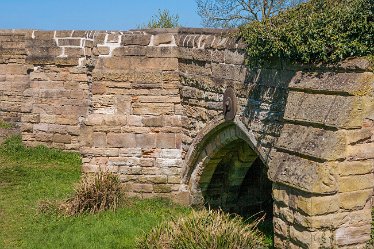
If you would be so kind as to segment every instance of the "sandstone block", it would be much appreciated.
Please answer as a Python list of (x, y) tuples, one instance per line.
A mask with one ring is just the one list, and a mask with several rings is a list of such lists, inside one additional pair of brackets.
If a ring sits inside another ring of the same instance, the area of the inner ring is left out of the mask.
[(340, 177), (339, 180), (339, 192), (350, 192), (368, 189), (372, 189), (374, 186), (374, 175), (372, 172), (371, 174), (361, 175), (356, 175)]
[(25, 65), (11, 64), (0, 64), (0, 74), (13, 75), (23, 75), (27, 73), (27, 68)]
[(127, 117), (128, 125), (131, 126), (143, 126), (143, 121), (142, 123), (143, 117), (136, 115), (130, 115)]
[(141, 166), (144, 167), (154, 167), (155, 161), (153, 158), (141, 158), (140, 161)]
[(140, 148), (120, 148), (119, 151), (119, 156), (122, 157), (141, 157), (142, 155), (142, 149)]
[(100, 132), (94, 132), (93, 135), (93, 146), (96, 147), (106, 147), (107, 143), (106, 138), (106, 133)]
[(21, 122), (24, 123), (39, 123), (40, 121), (40, 115), (38, 114), (23, 114), (21, 117)]
[(342, 128), (361, 128), (362, 123), (365, 113), (366, 100), (362, 97), (352, 96), (341, 96), (317, 94), (313, 94), (291, 91), (288, 96), (286, 109), (285, 112), (285, 119), (290, 120), (294, 120), (315, 123), (324, 124), (330, 126)]
[(162, 149), (160, 152), (159, 156), (160, 158), (164, 158), (177, 159), (182, 158), (182, 151), (179, 149)]
[(141, 68), (144, 70), (178, 70), (178, 60), (175, 58), (149, 58), (143, 57), (131, 56), (129, 57), (112, 57), (108, 58), (100, 59), (97, 64), (98, 70), (103, 68), (107, 69), (111, 69), (137, 70)]
[(174, 58), (178, 57), (178, 48), (176, 47), (147, 47), (146, 53), (144, 54), (148, 57), (153, 58)]
[(357, 226), (359, 227), (354, 226), (350, 227), (342, 227), (336, 230), (335, 234), (335, 238), (338, 246), (350, 245), (355, 244), (364, 244), (368, 241), (370, 240), (370, 232), (371, 226), (372, 225), (368, 224), (364, 226)]
[(83, 48), (70, 47), (66, 47), (64, 51), (66, 56), (73, 57), (80, 57), (84, 56), (84, 53)]
[(167, 184), (155, 184), (153, 188), (154, 188), (154, 192), (157, 193), (169, 193), (173, 191), (172, 186), (173, 185)]
[(311, 216), (318, 215), (333, 213), (337, 212), (339, 209), (339, 196), (337, 195), (330, 196), (332, 195), (328, 196), (315, 196), (309, 197), (295, 196), (293, 200), (294, 200), (291, 206)]
[(110, 48), (106, 46), (98, 46), (97, 49), (99, 54), (102, 55), (108, 55), (110, 52)]
[(150, 35), (138, 34), (126, 34), (122, 36), (121, 45), (125, 46), (132, 45), (136, 45), (145, 46), (149, 45), (151, 38), (151, 36)]
[(164, 118), (161, 116), (158, 116), (154, 117), (144, 117), (143, 120), (144, 125), (150, 127), (161, 127), (163, 126), (163, 122)]
[(171, 45), (175, 45), (175, 39), (173, 35), (169, 34), (157, 34), (152, 37), (153, 39), (153, 44), (154, 46)]
[[(182, 165), (182, 160), (180, 159), (171, 159), (157, 158), (156, 160), (156, 164), (154, 164), (158, 167), (163, 168), (177, 167), (180, 168)], [(167, 174), (170, 175), (175, 175), (173, 174)], [(173, 170), (169, 171), (172, 172)]]
[(58, 134), (54, 134), (53, 137), (53, 142), (58, 143), (68, 144), (71, 143), (72, 139), (71, 135)]
[(277, 142), (276, 146), (280, 148), (299, 153), (309, 156), (326, 160), (334, 160), (346, 157), (345, 156), (346, 141), (344, 133), (337, 132), (316, 128), (308, 127), (300, 125), (286, 124), (282, 129), (280, 137)]
[(340, 176), (360, 175), (365, 175), (373, 172), (373, 164), (374, 162), (371, 160), (367, 160), (363, 161), (346, 161), (337, 163), (337, 167), (339, 171)]
[(292, 79), (289, 85), (290, 89), (313, 90), (323, 92), (336, 92), (347, 93), (351, 95), (361, 95), (370, 89), (371, 85), (374, 80), (374, 74), (371, 72), (356, 73), (354, 72), (339, 72), (333, 73), (329, 72), (323, 73), (306, 73), (299, 71)]
[(158, 133), (157, 135), (156, 146), (157, 148), (161, 148), (172, 149), (176, 148), (176, 137), (174, 133)]
[(168, 176), (167, 179), (167, 183), (172, 184), (181, 184), (181, 177), (179, 176)]
[(149, 49), (148, 47), (138, 46), (128, 46), (124, 47), (119, 47), (114, 49), (112, 53), (113, 56), (119, 56), (117, 57), (126, 56), (145, 56)]
[(102, 125), (104, 122), (104, 115), (100, 114), (89, 114), (85, 120), (84, 123), (87, 125), (91, 126), (98, 125)]
[(106, 84), (101, 82), (93, 82), (92, 85), (92, 94), (105, 94), (106, 92)]
[(159, 115), (170, 114), (174, 113), (174, 104), (170, 103), (134, 103), (133, 106), (133, 114), (138, 115)]
[(346, 210), (353, 210), (360, 209), (364, 208), (366, 204), (370, 201), (373, 195), (373, 191), (372, 189), (368, 189), (368, 190), (359, 191), (344, 193), (340, 193), (339, 196), (340, 204), (340, 208)]
[(282, 220), (278, 218), (274, 218), (273, 220), (274, 228), (274, 233), (283, 237), (289, 237), (289, 225), (285, 222)]
[(153, 191), (153, 185), (151, 184), (140, 184), (136, 183), (131, 185), (133, 186), (129, 189), (132, 189), (133, 192), (144, 193), (152, 193)]
[(82, 46), (82, 43), (80, 38), (76, 39), (78, 38), (59, 38), (58, 41), (58, 46), (69, 46), (74, 47), (72, 46), (78, 47)]
[[(140, 176), (139, 178), (139, 182), (143, 183), (147, 183), (162, 184), (166, 184), (167, 182), (167, 176), (157, 175), (152, 175), (150, 176)], [(155, 187), (157, 185), (154, 185), (154, 189)], [(157, 192), (156, 190), (155, 192)]]
[(312, 193), (335, 193), (338, 189), (338, 174), (335, 164), (321, 163), (309, 160), (293, 155), (281, 152), (271, 152), (271, 159), (268, 163), (269, 168), (268, 172), (268, 176), (272, 181), (281, 183)]
[(136, 146), (136, 147), (147, 148), (155, 148), (156, 146), (156, 139), (157, 135), (155, 134), (135, 134)]
[(53, 40), (54, 36), (54, 31), (34, 31), (34, 36), (35, 36), (34, 40)]
[(107, 136), (107, 143), (109, 147), (116, 147), (120, 148), (123, 147), (127, 148), (136, 147), (135, 134), (129, 133), (108, 133)]
[(366, 143), (362, 144), (357, 144), (352, 146), (348, 146), (347, 149), (347, 158), (351, 160), (357, 160), (374, 159), (374, 143)]

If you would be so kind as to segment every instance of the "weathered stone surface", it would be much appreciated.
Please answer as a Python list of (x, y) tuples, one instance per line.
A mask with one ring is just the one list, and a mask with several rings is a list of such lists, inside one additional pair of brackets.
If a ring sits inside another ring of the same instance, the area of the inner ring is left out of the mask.
[(339, 194), (340, 208), (346, 210), (350, 210), (363, 209), (368, 202), (369, 201), (370, 201), (373, 195), (373, 190), (371, 189), (367, 189), (369, 190), (358, 191), (345, 193), (341, 193)]
[(273, 152), (271, 158), (271, 160), (268, 165), (269, 166), (268, 175), (272, 181), (281, 183), (295, 187), (295, 188), (304, 190), (308, 192), (317, 193), (333, 193), (338, 190), (337, 177), (338, 179), (336, 167), (332, 164), (313, 161), (285, 153), (279, 152)]
[(140, 68), (144, 70), (178, 70), (178, 63), (177, 59), (173, 58), (151, 58), (137, 57), (112, 57), (99, 60), (97, 66), (100, 70), (101, 68), (105, 69), (107, 68), (110, 69), (117, 69), (136, 70)]
[(372, 91), (374, 80), (374, 74), (371, 72), (358, 73), (354, 72), (340, 72), (336, 73), (326, 72), (306, 72), (298, 71), (291, 81), (289, 85), (290, 89), (305, 90), (311, 90), (325, 92), (334, 92), (347, 93), (353, 95), (362, 95), (368, 92)]
[(169, 34), (160, 34), (153, 36), (153, 44), (154, 46), (165, 45), (174, 45), (175, 43), (175, 39), (173, 35)]
[(123, 147), (127, 148), (136, 147), (135, 136), (135, 134), (125, 133), (124, 134), (108, 133), (107, 136), (107, 143), (109, 147), (119, 147), (117, 148)]
[(366, 161), (349, 161), (341, 162), (337, 163), (337, 168), (338, 166), (340, 176), (346, 176), (361, 175), (365, 175), (373, 172), (374, 171), (373, 167), (373, 163), (374, 163), (371, 159)]
[(121, 45), (127, 46), (128, 45), (138, 45), (145, 46), (149, 45), (151, 38), (151, 36), (150, 35), (136, 34), (126, 34), (122, 36)]
[(285, 119), (291, 120), (314, 123), (322, 124), (335, 127), (350, 128), (361, 127), (365, 114), (365, 106), (369, 104), (368, 100), (362, 97), (356, 96), (322, 95), (324, 94), (312, 94), (308, 93), (291, 91), (289, 94), (285, 111)]
[(370, 237), (370, 224), (369, 224), (365, 226), (355, 227), (342, 227), (338, 229), (335, 233), (335, 238), (338, 246), (357, 244), (362, 243), (360, 244), (365, 244), (365, 242), (369, 241)]
[(342, 192), (349, 192), (368, 189), (373, 189), (374, 185), (374, 174), (370, 172), (370, 174), (363, 175), (359, 175), (345, 176), (339, 178), (339, 191)]
[(321, 159), (326, 160), (335, 160), (340, 159), (345, 157), (345, 153), (346, 143), (345, 134), (343, 133), (316, 128), (299, 125), (286, 124), (283, 128), (279, 139), (276, 144), (277, 147), (297, 153), (303, 154), (303, 155)]

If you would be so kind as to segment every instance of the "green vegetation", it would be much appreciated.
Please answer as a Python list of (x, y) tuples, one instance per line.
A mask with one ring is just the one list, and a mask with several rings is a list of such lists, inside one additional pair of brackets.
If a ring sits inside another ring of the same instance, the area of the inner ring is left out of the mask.
[(334, 63), (349, 57), (355, 57), (368, 56), (374, 54), (374, 33), (373, 0), (311, 0), (308, 2), (300, 5), (292, 9), (282, 12), (278, 15), (262, 22), (256, 21), (240, 27), (240, 33), (247, 45), (246, 51), (248, 56), (248, 63), (251, 65), (259, 65), (281, 59), (284, 60), (299, 63)]
[(134, 248), (136, 238), (144, 233), (149, 231), (156, 225), (165, 220), (175, 216), (190, 213), (189, 209), (177, 206), (163, 200), (134, 200), (123, 203), (123, 206), (115, 211), (105, 211), (95, 214), (84, 214), (77, 216), (67, 217), (54, 214), (46, 214), (38, 212), (38, 204), (45, 200), (62, 200), (68, 198), (73, 192), (73, 185), (79, 181), (81, 165), (80, 158), (77, 153), (69, 153), (43, 147), (26, 148), (22, 145), (19, 137), (13, 137), (0, 147), (0, 248), (8, 249), (12, 248)]
[(0, 129), (8, 129), (12, 128), (12, 125), (7, 122), (6, 122), (1, 119), (0, 120)]
[(371, 240), (369, 241), (369, 245), (373, 245), (374, 247), (374, 207), (372, 210), (372, 220), (371, 235)]
[(69, 215), (73, 215), (85, 213), (93, 213), (100, 212), (106, 210), (116, 210), (118, 206), (122, 196), (122, 192), (120, 180), (118, 176), (110, 172), (100, 172), (93, 175), (86, 174), (82, 177), (80, 182), (75, 189), (74, 196), (68, 199), (62, 206), (64, 209), (64, 213)]
[(166, 10), (158, 10), (158, 12), (154, 17), (153, 15), (150, 21), (149, 21), (147, 25), (143, 25), (139, 27), (141, 28), (173, 28), (178, 27), (180, 26), (179, 21), (179, 16), (170, 14), (169, 10), (165, 9)]
[[(115, 211), (112, 206), (103, 205), (111, 209), (97, 212), (102, 207), (94, 206), (95, 212), (90, 213), (90, 209), (83, 208), (69, 214), (79, 214), (71, 216), (62, 214), (60, 209), (51, 209), (51, 204), (61, 204), (61, 200), (69, 200), (65, 204), (79, 196), (79, 203), (85, 203), (86, 197), (95, 197), (100, 193), (106, 193), (99, 188), (92, 190), (89, 184), (83, 179), (74, 192), (73, 186), (79, 183), (81, 163), (80, 157), (77, 153), (65, 152), (40, 146), (33, 148), (28, 148), (23, 145), (20, 137), (16, 136), (9, 139), (0, 146), (0, 248), (131, 248), (135, 248), (137, 240), (141, 248), (156, 248), (149, 247), (149, 239), (156, 240), (161, 232), (166, 236), (172, 232), (179, 239), (179, 243), (185, 243), (187, 236), (199, 235), (200, 240), (191, 242), (200, 244), (204, 247), (215, 244), (221, 248), (237, 248), (237, 245), (248, 243), (252, 245), (264, 245), (263, 236), (255, 229), (256, 221), (244, 223), (239, 217), (235, 217), (216, 211), (201, 211), (191, 214), (191, 209), (173, 204), (169, 201), (157, 199), (140, 200), (127, 198), (118, 203), (118, 207)], [(112, 174), (98, 174), (96, 180), (109, 184), (110, 193), (117, 193), (117, 180), (112, 181)], [(159, 224), (164, 224), (171, 220), (176, 221), (167, 224), (165, 231)], [(90, 190), (82, 192), (82, 187)], [(143, 237), (143, 242), (139, 242), (139, 238)], [(99, 204), (103, 203), (100, 198)], [(178, 219), (182, 216), (187, 218)]]
[(262, 235), (258, 232), (257, 227), (259, 221), (255, 221), (249, 224), (244, 223), (242, 219), (238, 216), (231, 216), (221, 211), (205, 210), (194, 211), (188, 216), (159, 225), (152, 230), (152, 232), (142, 238), (139, 242), (138, 247), (144, 249), (183, 248), (199, 249), (212, 248), (221, 249), (248, 248), (257, 248), (255, 249), (265, 248)]

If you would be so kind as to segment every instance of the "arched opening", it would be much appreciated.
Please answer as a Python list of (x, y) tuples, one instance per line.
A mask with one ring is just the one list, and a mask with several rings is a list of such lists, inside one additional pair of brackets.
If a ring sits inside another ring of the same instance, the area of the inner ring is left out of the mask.
[(221, 209), (227, 212), (238, 214), (246, 218), (259, 213), (265, 213), (267, 219), (272, 219), (272, 196), (271, 198), (272, 185), (266, 174), (266, 168), (261, 160), (245, 141), (238, 139), (221, 148), (207, 163), (207, 170), (214, 170), (209, 182), (207, 183), (203, 173), (200, 179), (200, 184), (205, 206), (216, 209)]
[(214, 127), (209, 131), (204, 133), (194, 146), (187, 159), (191, 164), (186, 170), (186, 183), (188, 184), (191, 196), (191, 201), (193, 205), (203, 205), (215, 209), (221, 209), (227, 212), (238, 214), (246, 218), (248, 218), (256, 214), (263, 213), (266, 215), (265, 229), (269, 232), (272, 228), (273, 205), (272, 194), (272, 184), (267, 175), (267, 168), (264, 162), (264, 155), (257, 147), (251, 134), (247, 134), (243, 128), (236, 121), (230, 123), (224, 122)]

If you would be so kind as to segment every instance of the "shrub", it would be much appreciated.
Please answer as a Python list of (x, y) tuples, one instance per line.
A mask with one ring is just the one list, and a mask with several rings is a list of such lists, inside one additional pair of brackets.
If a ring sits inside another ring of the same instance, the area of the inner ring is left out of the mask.
[(337, 62), (349, 57), (370, 55), (374, 53), (374, 35), (373, 0), (310, 0), (309, 2), (302, 4), (297, 7), (284, 12), (266, 21), (250, 23), (240, 28), (240, 33), (247, 45), (246, 51), (248, 56), (249, 64), (254, 65), (260, 65), (270, 61), (280, 59), (300, 63), (332, 63)]
[(141, 238), (138, 242), (137, 247), (143, 249), (165, 249), (180, 248), (203, 249), (207, 248), (214, 249), (219, 249), (260, 248), (265, 248), (262, 235), (258, 232), (257, 228), (258, 220), (250, 224), (245, 224), (239, 216), (231, 216), (221, 211), (205, 210), (200, 211), (193, 211), (189, 216), (180, 218), (172, 221), (165, 224), (161, 224), (153, 229), (150, 233)]
[(100, 172), (93, 175), (87, 174), (83, 176), (80, 182), (76, 187), (74, 196), (66, 201), (65, 203), (60, 204), (59, 210), (62, 210), (63, 213), (67, 215), (73, 215), (80, 214), (85, 212), (94, 213), (101, 211), (110, 209), (115, 210), (118, 206), (119, 201), (121, 198), (121, 188), (120, 181), (117, 175), (109, 172)]

